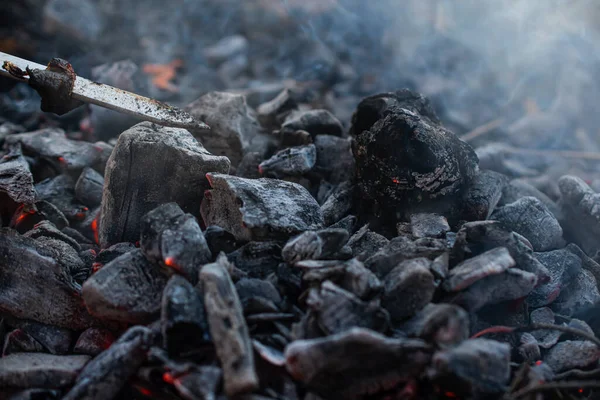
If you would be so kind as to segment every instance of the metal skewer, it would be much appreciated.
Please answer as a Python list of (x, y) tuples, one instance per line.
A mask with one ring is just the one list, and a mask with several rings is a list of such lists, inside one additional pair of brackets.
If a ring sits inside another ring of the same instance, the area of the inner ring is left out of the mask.
[[(72, 99), (96, 105), (161, 125), (189, 129), (211, 129), (208, 125), (195, 119), (187, 112), (158, 101), (107, 85), (94, 82), (77, 75), (71, 94)], [(0, 52), (0, 75), (24, 82), (29, 81), (27, 76), (17, 76), (4, 69), (3, 65), (8, 62), (24, 71), (27, 67), (33, 69), (45, 70), (46, 66)]]

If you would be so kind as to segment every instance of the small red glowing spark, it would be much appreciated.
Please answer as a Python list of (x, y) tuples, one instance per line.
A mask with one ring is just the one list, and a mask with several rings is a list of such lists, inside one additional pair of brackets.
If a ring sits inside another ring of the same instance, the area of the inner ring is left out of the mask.
[(583, 388), (579, 388), (578, 391), (580, 394), (584, 392), (584, 389)]
[(449, 398), (456, 398), (457, 396), (454, 392), (450, 392), (448, 391), (444, 393), (445, 396)]
[(400, 184), (400, 180), (397, 178), (392, 178), (392, 182), (396, 184)]
[(470, 338), (476, 338), (487, 334), (500, 333), (509, 333), (514, 332), (515, 328), (504, 326), (493, 326), (479, 332), (475, 334)]
[(540, 360), (536, 361), (535, 364), (536, 366), (540, 366), (543, 362)]
[(163, 381), (168, 384), (173, 384), (175, 381), (175, 379), (171, 373), (167, 372), (166, 371), (163, 375)]
[(90, 226), (94, 234), (94, 239), (96, 243), (99, 243), (98, 226), (98, 217), (95, 217)]
[(144, 396), (148, 396), (148, 397), (152, 396), (153, 393), (149, 389), (142, 387), (139, 388), (140, 393), (144, 395)]
[(65, 164), (67, 163), (65, 158), (61, 156), (59, 158), (58, 156), (58, 160), (61, 164)]
[(134, 245), (136, 246), (134, 247), (139, 247), (140, 245), (140, 241), (136, 241)]
[(176, 266), (174, 257), (166, 257), (164, 261), (166, 266), (172, 267)]
[(259, 164), (258, 169), (259, 174), (260, 174), (262, 175), (264, 171), (263, 170), (263, 169)]
[(92, 273), (95, 273), (102, 268), (103, 264), (99, 262), (94, 262), (92, 265)]
[(79, 213), (75, 213), (77, 214), (75, 215), (78, 220), (82, 220), (85, 218), (86, 214), (83, 212), (77, 212)]

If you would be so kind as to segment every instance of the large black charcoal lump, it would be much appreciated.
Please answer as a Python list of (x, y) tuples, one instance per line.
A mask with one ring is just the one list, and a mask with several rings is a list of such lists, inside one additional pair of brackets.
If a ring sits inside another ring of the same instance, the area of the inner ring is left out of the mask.
[(360, 103), (353, 117), (351, 132), (355, 138), (352, 149), (356, 162), (357, 195), (368, 205), (374, 205), (366, 209), (380, 213), (379, 217), (391, 222), (394, 218), (407, 219), (405, 213), (412, 211), (437, 212), (446, 216), (450, 213), (457, 213), (461, 196), (478, 170), (478, 159), (472, 148), (438, 123), (433, 111), (424, 98), (406, 90), (367, 97)]
[(205, 178), (206, 172), (217, 172), (228, 173), (230, 165), (228, 158), (210, 154), (187, 130), (163, 127), (147, 122), (141, 122), (121, 134), (107, 164), (99, 228), (99, 239), (103, 247), (126, 241), (134, 242), (139, 239), (141, 217), (163, 203), (176, 202), (183, 210), (197, 216), (204, 190), (208, 189), (208, 183)]

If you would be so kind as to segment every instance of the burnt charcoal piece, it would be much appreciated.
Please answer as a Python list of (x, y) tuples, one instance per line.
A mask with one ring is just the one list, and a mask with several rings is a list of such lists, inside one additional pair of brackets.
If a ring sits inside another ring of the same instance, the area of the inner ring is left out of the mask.
[[(536, 330), (531, 332), (533, 336), (537, 341), (540, 347), (548, 349), (555, 345), (558, 342), (561, 332), (554, 330)], [(553, 311), (547, 307), (542, 308), (539, 308), (531, 312), (530, 317), (531, 324), (543, 323), (541, 324), (555, 324), (555, 317)]]
[(106, 350), (112, 345), (115, 340), (115, 337), (111, 331), (101, 328), (92, 327), (84, 331), (79, 337), (73, 348), (73, 352), (77, 354), (86, 354), (94, 357)]
[(468, 221), (474, 221), (485, 220), (489, 218), (502, 196), (503, 190), (508, 181), (507, 177), (495, 171), (483, 170), (476, 175), (464, 196), (461, 215), (461, 219)]
[(91, 358), (89, 356), (83, 355), (60, 356), (41, 353), (17, 353), (0, 358), (0, 387), (37, 388), (61, 388), (71, 386), (78, 375)]
[(340, 121), (327, 110), (317, 109), (311, 110), (299, 110), (289, 113), (282, 124), (281, 129), (282, 133), (299, 131), (300, 130), (309, 132), (313, 138), (319, 135), (324, 135), (343, 136), (343, 127)]
[(94, 208), (101, 205), (102, 198), (102, 194), (104, 182), (103, 176), (91, 168), (85, 167), (77, 181), (75, 187), (75, 196), (81, 203), (89, 207)]
[(157, 316), (160, 309), (161, 294), (168, 280), (161, 272), (158, 266), (148, 262), (140, 249), (136, 249), (113, 260), (91, 276), (83, 285), (82, 295), (86, 306), (90, 313), (101, 318), (132, 323), (149, 323)]
[(33, 178), (27, 162), (23, 156), (20, 145), (16, 144), (8, 147), (9, 152), (0, 159), (0, 191), (5, 193), (15, 202), (21, 204), (33, 204), (35, 200), (36, 194), (33, 182)]
[(206, 225), (217, 225), (230, 232), (239, 240), (260, 240), (288, 238), (296, 234), (309, 230), (320, 229), (323, 225), (323, 218), (318, 204), (305, 188), (298, 184), (277, 180), (264, 178), (256, 180), (241, 178), (222, 174), (210, 173), (206, 175), (211, 185), (212, 189), (206, 192), (202, 204), (201, 211), (202, 217)]
[(188, 349), (196, 347), (209, 339), (208, 336), (208, 327), (204, 313), (204, 308), (200, 295), (191, 283), (184, 278), (178, 275), (174, 275), (169, 280), (162, 294), (161, 317), (161, 328), (163, 340), (163, 347), (171, 354), (176, 355)]
[(81, 251), (81, 247), (77, 241), (59, 230), (51, 222), (47, 221), (42, 221), (34, 226), (34, 228), (25, 233), (24, 236), (29, 237), (36, 239), (43, 237), (54, 239), (61, 241), (67, 244), (73, 248), (77, 252)]
[(560, 178), (558, 183), (561, 194), (561, 198), (559, 204), (561, 208), (563, 216), (561, 223), (565, 232), (565, 237), (567, 237), (583, 249), (589, 256), (594, 257), (596, 253), (600, 250), (600, 245), (597, 239), (600, 234), (600, 194), (595, 193), (583, 180), (577, 177), (568, 175)]
[(556, 218), (560, 221), (562, 220), (562, 212), (557, 203), (533, 185), (522, 179), (512, 179), (509, 184), (505, 186), (500, 201), (497, 205), (504, 205), (509, 204), (527, 196), (536, 198), (541, 201)]
[(544, 362), (550, 366), (555, 373), (577, 368), (585, 368), (597, 362), (600, 357), (600, 352), (593, 342), (577, 340), (573, 341), (570, 340), (558, 343), (548, 351), (544, 358)]
[(244, 278), (235, 283), (235, 288), (244, 309), (249, 303), (255, 299), (260, 298), (270, 302), (276, 306), (281, 303), (282, 299), (279, 293), (275, 287), (271, 282), (265, 280), (250, 278)]
[(555, 301), (562, 291), (569, 286), (574, 279), (579, 275), (582, 267), (582, 263), (580, 258), (566, 249), (562, 249), (540, 253), (535, 253), (535, 257), (546, 266), (550, 273), (550, 281), (537, 287), (528, 297), (527, 302), (531, 307), (541, 307), (549, 304)]
[(191, 131), (212, 154), (227, 156), (233, 165), (238, 165), (253, 139), (262, 133), (262, 129), (256, 118), (256, 113), (247, 105), (245, 96), (239, 94), (220, 92), (210, 92), (191, 103), (185, 108), (191, 115), (209, 125), (212, 129), (205, 131)]
[(340, 333), (354, 327), (365, 328), (371, 329), (375, 331), (384, 332), (389, 327), (389, 316), (387, 312), (381, 308), (378, 301), (364, 302), (353, 294), (337, 286), (330, 281), (326, 281), (318, 288), (313, 288), (309, 293), (306, 302), (309, 309), (313, 312), (320, 327), (326, 335)]
[(565, 315), (571, 315), (580, 309), (596, 303), (600, 301), (600, 295), (595, 278), (589, 271), (582, 269), (567, 288), (564, 289), (556, 300), (551, 306), (553, 310), (557, 313)]
[(526, 332), (522, 334), (521, 333), (520, 344), (517, 350), (520, 356), (527, 362), (531, 363), (541, 359), (541, 351), (536, 339), (532, 334)]
[(321, 210), (325, 224), (325, 226), (329, 226), (339, 221), (347, 215), (351, 210), (353, 205), (352, 202), (352, 195), (354, 188), (351, 183), (348, 181), (340, 184), (336, 187), (321, 206)]
[(282, 178), (288, 176), (300, 176), (312, 170), (315, 165), (317, 155), (315, 146), (312, 144), (302, 146), (292, 147), (279, 151), (270, 158), (260, 163), (258, 169), (261, 175), (273, 178)]
[(52, 354), (60, 355), (68, 353), (73, 335), (71, 330), (41, 323), (29, 320), (19, 320), (12, 318), (8, 318), (11, 326), (24, 331), (43, 346), (46, 350)]
[(491, 218), (501, 222), (529, 240), (533, 247), (534, 251), (549, 251), (564, 246), (565, 244), (562, 238), (563, 231), (559, 223), (543, 203), (536, 198), (532, 197), (523, 197), (516, 201), (498, 209), (494, 212)]
[(349, 215), (331, 225), (329, 225), (329, 228), (336, 229), (341, 228), (346, 230), (351, 236), (354, 232), (355, 234), (357, 220), (356, 216), (352, 215)]
[(127, 241), (134, 242), (139, 239), (141, 219), (144, 215), (163, 203), (175, 202), (187, 213), (197, 216), (204, 191), (209, 188), (205, 176), (210, 171), (229, 173), (230, 162), (224, 157), (214, 156), (208, 152), (184, 129), (162, 127), (143, 121), (121, 134), (109, 160), (106, 168), (99, 233), (100, 244), (104, 247), (117, 243)]
[(282, 261), (281, 254), (281, 243), (272, 241), (266, 242), (255, 242), (254, 241), (246, 244), (235, 251), (227, 255), (228, 259), (238, 268), (250, 277), (264, 279), (268, 275), (276, 270), (278, 266)]
[(133, 243), (126, 242), (122, 243), (118, 243), (100, 251), (96, 258), (96, 262), (103, 264), (103, 265), (108, 263), (119, 257), (136, 249), (136, 247)]
[(503, 273), (486, 277), (476, 282), (464, 291), (459, 293), (454, 302), (471, 312), (476, 311), (487, 305), (496, 304), (501, 303), (505, 301), (518, 299), (527, 296), (537, 284), (537, 279), (534, 274), (515, 268), (509, 268)]
[(20, 329), (16, 329), (6, 334), (7, 335), (2, 339), (4, 340), (4, 344), (2, 348), (2, 357), (5, 357), (10, 354), (25, 352), (44, 352), (44, 347), (36, 340), (24, 331)]
[(311, 285), (316, 285), (328, 280), (333, 282), (340, 287), (354, 294), (364, 300), (370, 299), (383, 292), (383, 285), (379, 279), (359, 261), (355, 258), (344, 262), (340, 261), (303, 261), (295, 264), (295, 266), (306, 269), (302, 277), (303, 280)]
[(223, 370), (224, 390), (228, 396), (250, 392), (259, 387), (258, 377), (254, 368), (254, 357), (247, 326), (242, 313), (241, 305), (234, 286), (227, 271), (229, 263), (224, 255), (220, 254), (215, 263), (205, 265), (200, 272), (200, 281), (211, 335), (213, 339), (217, 355), (220, 361)]
[(399, 208), (403, 212), (435, 212), (446, 215), (459, 205), (462, 195), (477, 172), (478, 166), (478, 159), (472, 148), (449, 131), (426, 116), (406, 108), (405, 104), (389, 107), (384, 99), (383, 104), (384, 110), (379, 110), (379, 102), (364, 101), (360, 103), (354, 116), (351, 131), (355, 137), (352, 148), (356, 161), (357, 195), (368, 204), (374, 204), (380, 211), (379, 217), (388, 219), (384, 223), (388, 224), (397, 222), (390, 215), (395, 216)]
[(298, 104), (293, 97), (290, 90), (286, 88), (270, 101), (263, 103), (257, 107), (258, 119), (264, 125), (270, 127), (276, 127), (282, 115), (284, 115), (298, 108)]
[(36, 202), (35, 205), (38, 213), (45, 219), (51, 222), (59, 229), (64, 230), (69, 224), (69, 222), (65, 216), (56, 206), (51, 203), (47, 201), (42, 200)]
[(382, 300), (383, 307), (389, 312), (392, 319), (399, 320), (413, 315), (420, 310), (432, 300), (435, 289), (434, 278), (429, 269), (430, 260), (423, 258), (415, 258), (401, 263), (386, 275), (384, 283), (384, 292)]
[(451, 260), (456, 263), (461, 261), (468, 257), (480, 254), (488, 250), (498, 247), (506, 247), (512, 257), (516, 262), (518, 268), (536, 275), (539, 283), (547, 283), (550, 279), (550, 273), (546, 267), (534, 257), (532, 249), (525, 244), (516, 233), (509, 230), (497, 221), (477, 221), (463, 224), (456, 237), (451, 254)]
[(410, 336), (415, 336), (436, 344), (441, 348), (448, 348), (456, 345), (469, 338), (469, 317), (466, 311), (460, 307), (452, 304), (436, 304), (430, 303), (413, 317), (401, 326), (400, 329)]
[(479, 280), (489, 276), (499, 274), (514, 266), (515, 262), (505, 247), (498, 247), (462, 262), (450, 270), (449, 273), (442, 286), (446, 291), (453, 292), (463, 290)]
[(413, 238), (422, 238), (426, 237), (439, 238), (445, 236), (446, 232), (450, 231), (450, 228), (446, 219), (444, 216), (430, 213), (418, 213), (410, 216), (410, 221)]
[(229, 253), (235, 251), (239, 247), (240, 247), (235, 238), (231, 233), (216, 225), (208, 226), (204, 232), (204, 236), (208, 246), (211, 254), (218, 254), (221, 252)]
[(380, 249), (388, 244), (389, 240), (383, 236), (370, 230), (368, 224), (361, 228), (349, 239), (347, 244), (352, 250), (353, 256), (361, 260), (365, 260), (372, 256)]
[(336, 254), (344, 245), (348, 240), (349, 236), (347, 231), (343, 229), (333, 229), (330, 228), (317, 231), (308, 231), (289, 240), (282, 250), (282, 259), (291, 263), (298, 261), (312, 259), (326, 259)]
[(86, 265), (80, 257), (77, 251), (73, 249), (70, 245), (62, 241), (47, 237), (42, 236), (37, 239), (38, 244), (44, 246), (57, 262), (62, 266), (64, 270), (68, 272), (69, 276), (78, 282), (85, 276), (87, 275), (87, 269)]
[(433, 362), (441, 372), (451, 373), (456, 376), (466, 381), (479, 390), (486, 393), (495, 392), (500, 392), (505, 390), (510, 378), (510, 347), (508, 344), (486, 339), (471, 339), (460, 343), (457, 347), (436, 353), (433, 358)]
[(83, 221), (86, 217), (87, 207), (77, 201), (75, 197), (75, 181), (68, 175), (63, 174), (40, 182), (35, 185), (37, 195), (37, 199), (47, 201), (56, 207), (69, 221)]
[(218, 389), (222, 379), (222, 372), (220, 368), (213, 366), (197, 366), (184, 375), (175, 379), (174, 384), (175, 388), (182, 397), (187, 400), (205, 399), (207, 400), (217, 398)]
[(338, 399), (358, 399), (379, 390), (384, 391), (419, 376), (430, 362), (432, 350), (424, 341), (417, 339), (392, 339), (370, 330), (362, 328), (353, 328), (345, 332), (321, 338), (294, 341), (285, 348), (286, 368), (293, 378), (305, 384), (308, 389), (325, 398)]
[(95, 322), (81, 302), (79, 285), (73, 281), (68, 271), (53, 258), (49, 250), (34, 239), (23, 237), (8, 229), (0, 229), (0, 310), (18, 318), (28, 319), (47, 324), (72, 329), (84, 329), (91, 326)]
[(88, 363), (79, 375), (74, 386), (65, 396), (62, 400), (74, 400), (86, 398), (91, 398), (99, 400), (111, 400), (117, 395), (129, 379), (138, 369), (147, 358), (147, 353), (153, 341), (153, 333), (150, 329), (140, 326), (134, 326), (126, 331), (122, 336), (105, 351)]
[(332, 183), (340, 183), (351, 179), (354, 173), (355, 162), (351, 149), (351, 140), (348, 138), (341, 138), (330, 135), (318, 135), (314, 140), (314, 144), (316, 148), (316, 160), (315, 171), (323, 175), (326, 180)]
[(251, 179), (257, 179), (261, 177), (259, 170), (259, 166), (264, 159), (260, 153), (256, 152), (247, 152), (244, 156), (238, 165), (235, 171), (235, 175), (239, 177)]
[(433, 259), (446, 252), (447, 249), (445, 240), (425, 238), (413, 241), (405, 237), (401, 236), (393, 239), (386, 245), (365, 261), (365, 266), (376, 274), (380, 278), (385, 276), (395, 267), (400, 263), (404, 261), (419, 257), (424, 257), (429, 259)]
[(169, 270), (184, 275), (192, 284), (196, 284), (200, 267), (213, 259), (207, 243), (195, 217), (190, 214), (185, 214), (181, 208), (175, 203), (167, 203), (159, 206), (142, 217), (141, 222), (141, 233), (140, 246), (146, 258), (153, 263), (158, 263)]
[(68, 139), (64, 131), (56, 128), (49, 128), (36, 131), (12, 135), (6, 138), (5, 142), (9, 144), (20, 143), (25, 153), (35, 155), (44, 159), (60, 172), (72, 171), (77, 172), (86, 167), (91, 167), (98, 162), (103, 153), (103, 149), (96, 147), (94, 143), (83, 141), (77, 141)]
[(597, 283), (600, 282), (600, 265), (593, 259), (588, 256), (580, 247), (573, 243), (571, 243), (565, 248), (575, 255), (581, 259), (582, 263), (582, 267), (591, 273), (595, 278)]

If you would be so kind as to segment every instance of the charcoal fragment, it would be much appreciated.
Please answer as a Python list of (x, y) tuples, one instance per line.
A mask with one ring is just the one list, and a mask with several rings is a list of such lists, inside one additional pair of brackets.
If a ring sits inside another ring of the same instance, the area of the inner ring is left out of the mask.
[(344, 217), (338, 221), (331, 225), (329, 225), (329, 228), (336, 229), (340, 228), (345, 229), (351, 236), (354, 232), (355, 234), (355, 229), (357, 220), (356, 216), (352, 215), (346, 215), (348, 216)]
[(499, 274), (514, 266), (515, 262), (505, 247), (499, 247), (488, 251), (470, 259), (464, 261), (453, 268), (449, 272), (447, 279), (444, 280), (443, 287), (445, 291), (459, 291), (488, 276)]
[(351, 293), (337, 286), (330, 281), (326, 281), (321, 284), (320, 289), (314, 288), (310, 290), (306, 303), (308, 307), (315, 315), (317, 322), (325, 334), (329, 335), (342, 332), (354, 327), (367, 328), (376, 331), (383, 332), (389, 327), (389, 316), (387, 312), (381, 308), (378, 301), (364, 302)]
[(534, 251), (549, 251), (564, 246), (563, 233), (560, 224), (543, 203), (535, 197), (523, 197), (516, 201), (498, 209), (494, 213), (491, 218), (503, 222), (504, 224), (525, 237), (532, 243)]
[(323, 218), (318, 205), (314, 198), (300, 185), (283, 181), (265, 178), (253, 180), (220, 174), (210, 173), (206, 175), (210, 182), (212, 189), (207, 192), (203, 200), (201, 209), (202, 217), (206, 225), (217, 225), (230, 232), (239, 240), (254, 240), (279, 239), (292, 236), (307, 230), (312, 230), (321, 228), (323, 224)]
[(353, 256), (364, 261), (376, 253), (376, 252), (389, 243), (389, 240), (383, 236), (370, 230), (368, 225), (365, 225), (357, 231), (348, 241), (348, 245), (352, 250)]
[(59, 355), (67, 354), (70, 348), (73, 332), (68, 329), (41, 323), (30, 320), (23, 320), (12, 318), (8, 318), (11, 326), (21, 329), (42, 345), (46, 350), (52, 354)]
[(425, 258), (415, 258), (401, 263), (386, 275), (384, 285), (384, 292), (382, 300), (383, 307), (389, 312), (392, 319), (399, 320), (411, 316), (424, 307), (432, 300), (435, 289), (434, 278), (429, 269), (430, 261)]
[[(559, 331), (553, 330), (536, 330), (531, 332), (541, 348), (549, 349), (556, 344), (561, 334)], [(533, 325), (539, 323), (544, 324), (555, 324), (555, 318), (554, 313), (549, 307), (543, 307), (532, 311), (530, 315), (530, 320)]]
[(535, 253), (535, 257), (546, 266), (550, 273), (550, 281), (537, 287), (528, 297), (527, 302), (531, 307), (541, 307), (550, 304), (555, 301), (562, 291), (569, 286), (574, 279), (580, 274), (582, 262), (580, 258), (566, 249), (562, 249), (539, 253)]
[(293, 262), (311, 259), (326, 259), (336, 254), (348, 240), (349, 236), (347, 231), (343, 229), (335, 229), (329, 228), (321, 230), (305, 232), (289, 240), (282, 250), (282, 258), (287, 262)]
[(502, 196), (502, 192), (508, 181), (507, 177), (497, 172), (488, 170), (481, 170), (474, 178), (464, 196), (461, 215), (461, 218), (467, 221), (476, 221), (488, 219), (491, 215)]
[(551, 308), (557, 313), (564, 315), (571, 315), (579, 309), (596, 303), (600, 301), (600, 294), (597, 283), (594, 277), (589, 271), (582, 269), (567, 288), (562, 291), (554, 303), (552, 303)]
[(68, 175), (63, 174), (52, 178), (41, 181), (35, 185), (38, 200), (45, 200), (53, 205), (70, 221), (81, 221), (85, 219), (87, 214), (87, 207), (77, 201), (75, 197), (75, 181)]
[(174, 380), (174, 385), (179, 394), (186, 400), (190, 400), (203, 399), (208, 400), (217, 398), (218, 389), (222, 379), (222, 372), (220, 368), (213, 366), (198, 366), (182, 376)]
[(148, 262), (139, 248), (130, 252), (126, 253), (107, 264), (87, 280), (83, 285), (82, 296), (86, 306), (90, 313), (101, 318), (132, 323), (139, 323), (150, 322), (159, 313), (161, 294), (167, 282), (167, 278), (160, 272), (159, 267)]
[(235, 267), (252, 278), (259, 278), (263, 279), (271, 273), (274, 272), (282, 260), (281, 255), (281, 244), (275, 241), (261, 242), (253, 241), (246, 244), (235, 251), (227, 255), (227, 257)]
[(216, 225), (208, 226), (204, 232), (204, 236), (208, 246), (211, 254), (218, 254), (221, 252), (229, 253), (235, 251), (239, 246), (235, 238), (231, 233)]
[(0, 159), (0, 191), (4, 192), (15, 202), (21, 204), (33, 204), (36, 199), (36, 192), (33, 183), (33, 177), (30, 171), (29, 166), (23, 155), (19, 143), (8, 147), (9, 152)]
[(204, 190), (209, 188), (204, 174), (210, 171), (228, 173), (230, 164), (226, 158), (212, 155), (184, 129), (161, 127), (145, 121), (134, 126), (121, 134), (107, 164), (99, 230), (100, 244), (104, 247), (124, 241), (134, 242), (139, 239), (141, 218), (162, 203), (176, 202), (183, 210), (197, 217)]
[(289, 113), (282, 124), (281, 129), (282, 132), (291, 132), (301, 130), (309, 132), (313, 138), (322, 134), (337, 136), (342, 136), (343, 132), (343, 127), (340, 121), (327, 110), (317, 109), (310, 110), (299, 110)]
[(518, 350), (519, 355), (527, 362), (533, 362), (541, 359), (541, 355), (540, 348), (535, 337), (530, 333), (525, 333), (521, 334), (520, 343)]
[(570, 369), (579, 368), (583, 368), (591, 365), (600, 359), (600, 350), (596, 344), (588, 341), (575, 340), (575, 341), (568, 340), (563, 342), (558, 343), (548, 351), (544, 358), (544, 362), (550, 366), (555, 373), (562, 372)]
[(81, 247), (77, 241), (59, 230), (58, 230), (56, 226), (49, 221), (43, 221), (36, 224), (33, 229), (25, 233), (24, 236), (29, 237), (36, 239), (43, 237), (54, 239), (61, 241), (67, 244), (73, 248), (77, 252), (81, 251)]
[(189, 281), (178, 275), (174, 275), (169, 280), (166, 285), (162, 294), (161, 311), (161, 328), (163, 340), (163, 346), (171, 355), (177, 355), (191, 348), (198, 347), (209, 339), (208, 332), (208, 325), (204, 313), (203, 303), (199, 294)]
[(377, 391), (384, 391), (420, 375), (431, 360), (431, 347), (419, 339), (402, 339), (388, 338), (380, 334), (364, 328), (353, 328), (345, 332), (321, 338), (294, 341), (285, 348), (286, 368), (293, 378), (305, 384), (308, 389), (325, 398), (344, 399), (357, 399)]
[(74, 386), (63, 398), (63, 400), (73, 400), (85, 398), (93, 398), (99, 400), (109, 400), (114, 398), (120, 391), (129, 379), (138, 369), (147, 358), (147, 353), (152, 343), (154, 336), (150, 329), (140, 326), (134, 326), (126, 331), (112, 346), (96, 357), (86, 365), (77, 378)]
[(140, 246), (146, 258), (153, 263), (158, 263), (170, 271), (181, 274), (193, 284), (197, 282), (198, 271), (202, 265), (211, 261), (212, 255), (197, 221), (193, 215), (184, 213), (182, 209), (175, 203), (171, 202), (159, 206), (142, 217), (140, 224), (141, 228)]
[(21, 329), (16, 329), (6, 334), (4, 338), (4, 344), (2, 348), (2, 357), (6, 357), (8, 354), (27, 352), (44, 352), (44, 349), (42, 345), (30, 335)]
[(430, 303), (402, 325), (401, 330), (410, 336), (415, 336), (425, 340), (436, 344), (441, 348), (448, 348), (456, 345), (469, 338), (469, 317), (465, 310), (453, 304), (436, 304)]
[(523, 179), (512, 179), (509, 184), (505, 186), (499, 204), (501, 206), (512, 203), (524, 197), (534, 197), (541, 201), (556, 218), (560, 221), (562, 218), (561, 210), (557, 203), (537, 188)]
[(316, 148), (312, 143), (308, 145), (292, 147), (279, 151), (270, 158), (260, 163), (258, 169), (261, 175), (273, 178), (282, 178), (288, 176), (300, 176), (312, 170), (315, 165), (317, 157)]
[(101, 205), (102, 198), (102, 194), (104, 182), (104, 177), (93, 169), (88, 167), (84, 168), (75, 185), (75, 196), (81, 203), (89, 207), (94, 208)]
[[(238, 165), (244, 154), (248, 149), (253, 138), (262, 133), (262, 129), (256, 118), (256, 112), (247, 105), (245, 96), (239, 94), (220, 92), (209, 92), (188, 105), (185, 109), (194, 117), (205, 122), (212, 128), (208, 131), (192, 131), (193, 135), (200, 139), (208, 151), (216, 155), (227, 156), (233, 165)], [(226, 171), (214, 171), (218, 172), (228, 172)]]
[(86, 354), (94, 357), (106, 350), (110, 347), (115, 340), (115, 337), (111, 331), (101, 328), (92, 327), (82, 332), (74, 346), (73, 352), (77, 354)]
[(241, 305), (234, 286), (228, 273), (226, 264), (229, 264), (224, 254), (220, 254), (215, 263), (205, 265), (200, 272), (200, 279), (210, 331), (223, 370), (224, 390), (227, 395), (231, 396), (255, 390), (259, 384), (254, 365), (253, 352), (246, 323), (243, 316)]
[(460, 343), (457, 347), (436, 353), (433, 358), (433, 362), (437, 368), (443, 371), (449, 372), (468, 382), (474, 387), (484, 392), (490, 393), (500, 392), (506, 389), (510, 376), (510, 345), (487, 339), (471, 339)]
[(321, 206), (321, 210), (324, 220), (325, 226), (329, 226), (337, 222), (346, 216), (352, 210), (352, 196), (354, 188), (349, 180), (338, 185), (332, 192)]
[(271, 282), (264, 280), (252, 278), (244, 278), (235, 283), (235, 287), (241, 303), (244, 309), (245, 309), (249, 302), (255, 299), (260, 298), (264, 299), (276, 305), (280, 304), (282, 300), (281, 296), (275, 287)]
[(0, 387), (39, 388), (62, 388), (70, 386), (75, 380), (90, 358), (89, 356), (81, 355), (60, 356), (41, 353), (16, 353), (0, 358)]
[(446, 232), (450, 231), (450, 228), (446, 219), (444, 216), (430, 213), (419, 213), (411, 215), (410, 219), (412, 234), (414, 238), (420, 238), (429, 237), (436, 238), (443, 237)]
[(316, 148), (316, 157), (315, 172), (322, 174), (325, 179), (330, 182), (335, 184), (350, 180), (354, 173), (354, 166), (355, 162), (351, 149), (351, 140), (348, 138), (341, 138), (330, 135), (318, 135), (314, 140), (314, 145)]
[(266, 126), (275, 127), (278, 123), (278, 119), (283, 115), (298, 108), (298, 106), (292, 95), (290, 90), (286, 88), (270, 101), (263, 103), (257, 108), (258, 118), (261, 123)]

